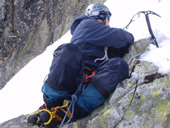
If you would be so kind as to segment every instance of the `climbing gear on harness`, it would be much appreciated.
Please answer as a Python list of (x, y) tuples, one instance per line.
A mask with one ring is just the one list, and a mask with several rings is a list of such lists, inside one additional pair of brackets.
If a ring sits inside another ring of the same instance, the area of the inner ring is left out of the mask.
[[(96, 69), (94, 72), (91, 68), (88, 67), (84, 67), (86, 68), (84, 69), (88, 71), (88, 73), (84, 73), (84, 82), (87, 83), (89, 82), (90, 78), (92, 78), (92, 76), (96, 73)], [(85, 72), (86, 72), (86, 71), (85, 70)]]
[(134, 21), (136, 21), (133, 19), (137, 16), (135, 15), (138, 15), (138, 18), (142, 12), (145, 16), (145, 17), (147, 24), (148, 29), (151, 36), (152, 41), (153, 39), (154, 46), (155, 44), (158, 49), (159, 46), (155, 37), (152, 30), (149, 18), (149, 14), (151, 14), (155, 15), (159, 17), (162, 17), (156, 13), (152, 11), (148, 10), (149, 11), (141, 11), (135, 14), (130, 21), (126, 27), (123, 28), (126, 29), (127, 29), (130, 24)]
[(96, 69), (95, 71), (93, 71), (91, 75), (84, 74), (84, 80), (85, 82), (89, 82), (89, 79), (96, 73)]
[(108, 54), (108, 47), (104, 47), (104, 57), (95, 59), (95, 62), (100, 61), (108, 60), (109, 59)]

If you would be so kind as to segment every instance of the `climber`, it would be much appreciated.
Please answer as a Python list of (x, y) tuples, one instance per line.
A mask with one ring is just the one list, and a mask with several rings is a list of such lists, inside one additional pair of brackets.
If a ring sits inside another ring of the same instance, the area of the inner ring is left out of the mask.
[(75, 104), (72, 108), (67, 114), (66, 122), (73, 115), (72, 120), (79, 119), (86, 116), (91, 113), (94, 109), (103, 103), (114, 91), (119, 83), (125, 79), (129, 77), (129, 72), (128, 65), (122, 58), (128, 51), (129, 46), (133, 43), (134, 39), (132, 34), (122, 29), (114, 28), (110, 27), (109, 24), (111, 13), (109, 9), (104, 5), (99, 3), (95, 3), (88, 6), (84, 15), (79, 16), (73, 23), (71, 26), (71, 31), (72, 37), (70, 43), (63, 44), (54, 51), (53, 58), (48, 77), (44, 83), (42, 89), (44, 101), (45, 103), (35, 112), (28, 115), (27, 119), (29, 123), (40, 125), (44, 125), (51, 128), (52, 127), (61, 124), (66, 113), (68, 109), (70, 103), (63, 105), (63, 101), (68, 97), (76, 92), (80, 84), (82, 83), (82, 88), (77, 95), (76, 93)]

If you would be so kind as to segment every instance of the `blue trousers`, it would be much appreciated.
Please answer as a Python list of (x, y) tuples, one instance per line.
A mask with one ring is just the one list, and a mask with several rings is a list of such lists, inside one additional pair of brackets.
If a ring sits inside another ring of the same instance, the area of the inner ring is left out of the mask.
[[(78, 46), (68, 43), (70, 44), (64, 44), (58, 47), (54, 52), (54, 57), (50, 68), (50, 72), (47, 79), (44, 84), (42, 88), (42, 92), (44, 93), (44, 100), (46, 103), (48, 107), (52, 107), (61, 106), (63, 103), (63, 101), (66, 97), (69, 93), (69, 95), (74, 94), (78, 87), (82, 78), (83, 78), (84, 67), (83, 56), (81, 50)], [(90, 81), (84, 91), (78, 96), (74, 112), (74, 116), (75, 118), (79, 118), (83, 117), (87, 115), (95, 109), (95, 108), (103, 103), (109, 95), (113, 93), (117, 86), (119, 82), (123, 81), (125, 79), (129, 76), (129, 71), (127, 63), (122, 59), (118, 57), (117, 57), (105, 61), (100, 64), (96, 72), (92, 78), (91, 77)]]

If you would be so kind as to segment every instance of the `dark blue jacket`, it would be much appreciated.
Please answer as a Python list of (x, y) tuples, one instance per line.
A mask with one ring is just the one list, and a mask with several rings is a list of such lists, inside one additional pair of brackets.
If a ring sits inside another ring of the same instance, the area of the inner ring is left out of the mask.
[[(125, 48), (128, 46), (129, 46), (134, 42), (134, 38), (132, 34), (122, 29), (114, 28), (107, 26), (102, 22), (100, 22), (94, 19), (84, 15), (80, 16), (73, 22), (73, 23), (71, 27), (71, 32), (72, 36), (71, 43), (78, 45), (82, 50), (85, 62), (85, 65), (95, 69), (98, 65), (99, 64), (93, 61), (97, 58), (102, 58), (104, 55), (104, 47), (107, 47), (112, 48), (112, 51), (116, 50), (120, 50), (121, 48)], [(124, 50), (126, 51), (128, 49)]]

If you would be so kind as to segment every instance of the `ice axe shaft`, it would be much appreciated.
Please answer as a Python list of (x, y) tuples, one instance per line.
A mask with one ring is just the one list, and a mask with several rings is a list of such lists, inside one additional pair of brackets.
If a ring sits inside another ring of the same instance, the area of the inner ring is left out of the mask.
[(149, 14), (152, 14), (157, 16), (160, 17), (159, 15), (152, 11), (142, 11), (138, 12), (138, 14), (143, 13), (145, 16), (148, 28), (150, 34), (152, 39), (153, 39), (154, 43), (158, 49), (159, 46), (155, 37), (152, 30), (149, 18)]
[(152, 42), (156, 45), (157, 49), (159, 46), (155, 37), (152, 30), (151, 25), (149, 18), (149, 14), (152, 14), (158, 16), (159, 17), (161, 16), (156, 13), (152, 11), (148, 10), (149, 11), (141, 11), (135, 14), (130, 21), (127, 26), (126, 26), (122, 29), (128, 29), (129, 25), (134, 21), (136, 20), (134, 20), (137, 14), (138, 16), (139, 17), (142, 12), (145, 16), (147, 24), (148, 29), (151, 36), (151, 39), (155, 42)]

